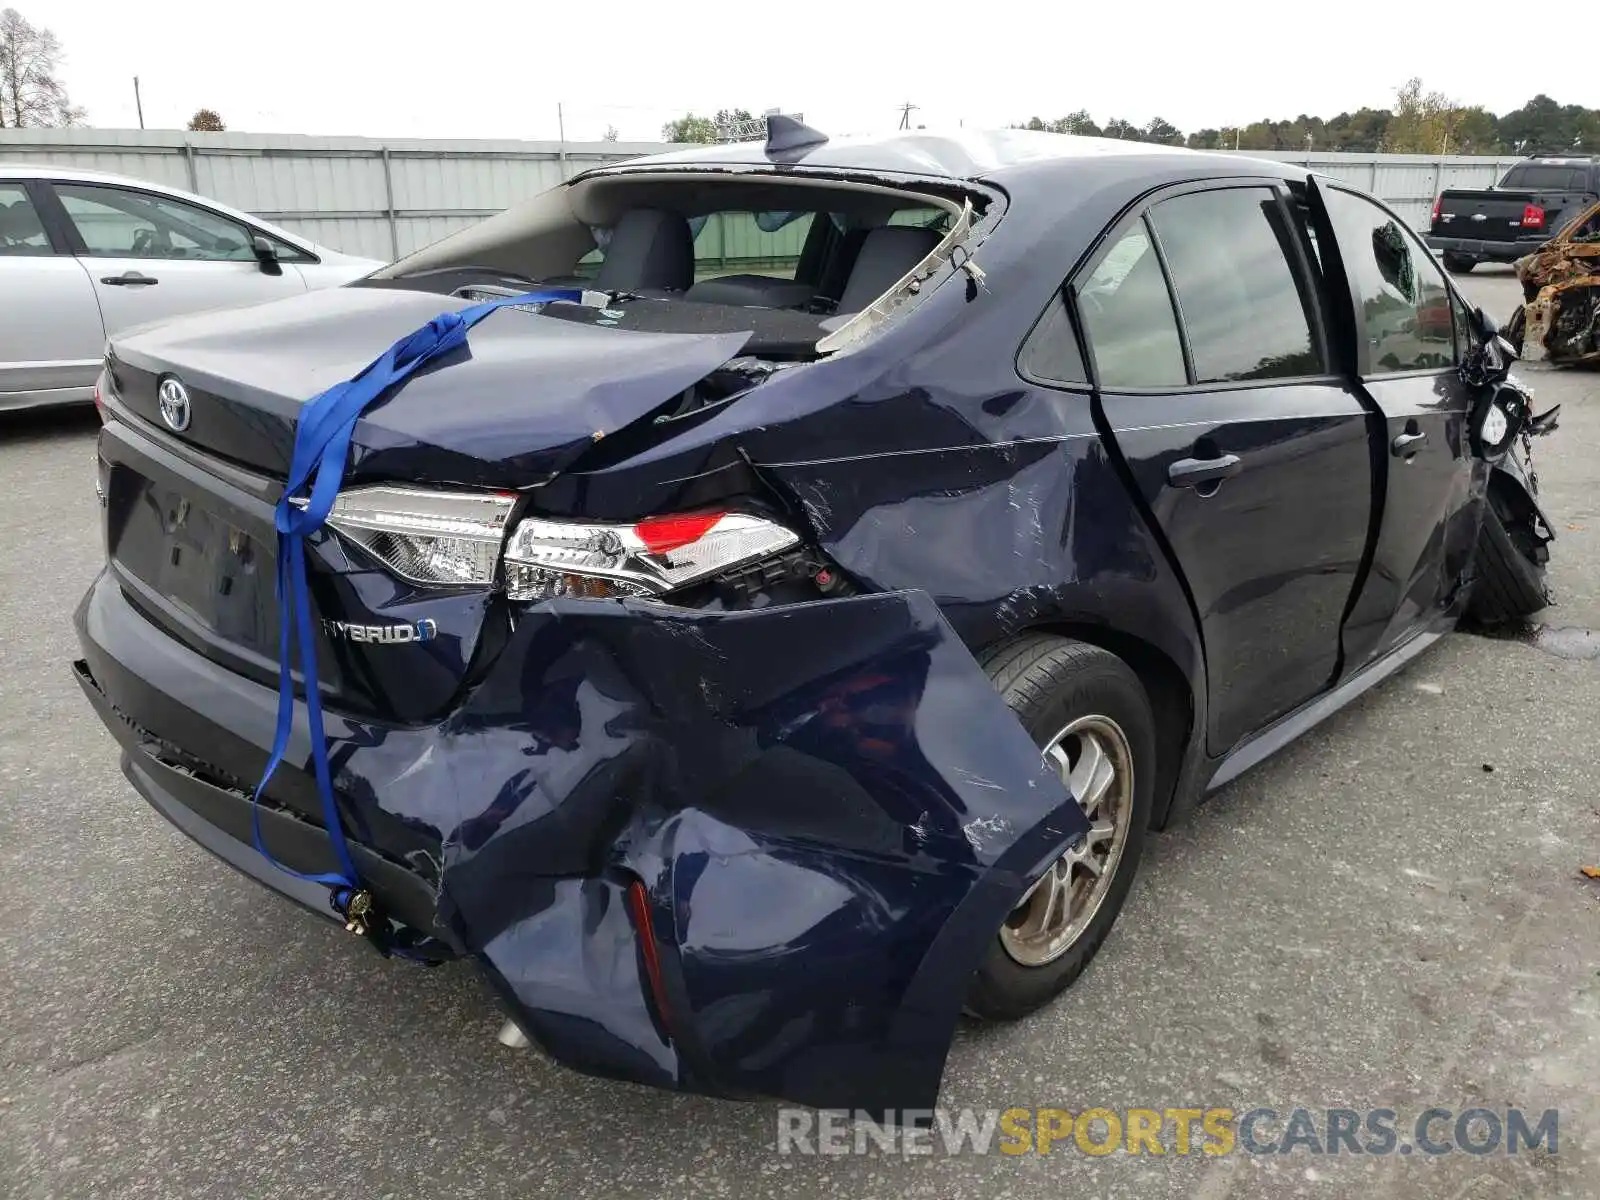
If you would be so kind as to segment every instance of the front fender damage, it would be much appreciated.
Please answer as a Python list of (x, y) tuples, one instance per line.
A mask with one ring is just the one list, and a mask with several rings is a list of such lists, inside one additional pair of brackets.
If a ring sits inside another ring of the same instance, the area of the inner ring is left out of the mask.
[[(926, 592), (909, 591), (721, 614), (639, 602), (556, 601), (525, 612), (483, 684), (436, 734), (462, 816), (444, 838), (438, 916), (479, 960), (520, 1026), (558, 1059), (585, 1070), (683, 1090), (771, 1096), (806, 1104), (873, 1111), (931, 1107), (971, 974), (1028, 881), (1088, 827), (1079, 809)], [(647, 913), (630, 913), (627, 898), (635, 880), (643, 884)], [(640, 914), (654, 938), (636, 935)]]

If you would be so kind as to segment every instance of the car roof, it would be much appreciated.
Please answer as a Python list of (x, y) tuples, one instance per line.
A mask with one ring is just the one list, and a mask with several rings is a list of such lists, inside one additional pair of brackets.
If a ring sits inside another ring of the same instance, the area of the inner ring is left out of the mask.
[(1179, 172), (1225, 159), (1248, 166), (1254, 174), (1285, 175), (1284, 163), (1114, 138), (1078, 136), (1021, 129), (984, 130), (960, 129), (946, 132), (916, 131), (834, 138), (806, 149), (768, 156), (761, 141), (689, 147), (594, 169), (590, 176), (618, 168), (701, 167), (711, 170), (780, 165), (939, 178), (955, 181), (1000, 180), (1012, 169), (1120, 159), (1138, 160), (1142, 169), (1167, 163)]
[(8, 163), (0, 160), (0, 181), (22, 179), (38, 179), (62, 182), (77, 182), (118, 186), (166, 195), (176, 199), (188, 201), (261, 228), (299, 247), (325, 255), (333, 252), (303, 236), (280, 228), (255, 215), (234, 208), (212, 198), (150, 180), (96, 171), (28, 163)]

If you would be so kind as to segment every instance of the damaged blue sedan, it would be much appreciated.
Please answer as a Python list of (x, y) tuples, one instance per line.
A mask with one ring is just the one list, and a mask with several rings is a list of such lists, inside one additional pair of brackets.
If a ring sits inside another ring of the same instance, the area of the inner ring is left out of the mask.
[(1466, 306), (1413, 231), (1370, 196), (1286, 164), (1023, 131), (841, 142), (775, 117), (766, 143), (709, 147), (601, 167), (341, 288), (142, 330), (114, 339), (101, 377), (98, 458), (107, 563), (77, 610), (78, 683), (120, 745), (123, 772), (155, 810), (216, 856), (398, 959), (476, 961), (520, 1031), (573, 1068), (662, 1087), (872, 1111), (931, 1108), (959, 1018), (1015, 1019), (1051, 1001), (1079, 976), (1117, 920), (1147, 836), (1428, 647), (1465, 612), (1500, 620), (1542, 606), (1550, 534), (1527, 457), (1536, 419), (1486, 316)]

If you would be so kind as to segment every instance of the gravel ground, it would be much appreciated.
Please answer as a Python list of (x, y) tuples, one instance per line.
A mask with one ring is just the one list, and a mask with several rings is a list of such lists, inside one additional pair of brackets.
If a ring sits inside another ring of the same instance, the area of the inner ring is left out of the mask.
[[(1273, 1109), (1394, 1108), (1403, 1139), (1424, 1108), (1560, 1109), (1558, 1152), (1422, 1155), (1083, 1155), (1068, 1143), (1051, 1154), (806, 1157), (776, 1153), (777, 1108), (676, 1096), (581, 1077), (494, 1041), (500, 1017), (468, 968), (421, 972), (364, 954), (339, 931), (242, 881), (157, 819), (119, 775), (115, 750), (67, 674), (76, 650), (68, 616), (101, 557), (91, 468), (92, 416), (0, 420), (0, 474), (7, 503), (0, 592), (0, 854), (0, 1193), (19, 1197), (656, 1196), (1200, 1197), (1297, 1196), (1514, 1198), (1600, 1195), (1600, 884), (1579, 877), (1579, 863), (1600, 861), (1600, 662), (1591, 630), (1600, 628), (1600, 501), (1591, 453), (1600, 445), (1600, 373), (1529, 372), (1540, 403), (1565, 402), (1563, 430), (1537, 448), (1539, 467), (1559, 533), (1552, 574), (1561, 599), (1540, 630), (1506, 641), (1459, 634), (1215, 798), (1188, 824), (1155, 839), (1126, 911), (1095, 965), (1058, 1006), (1012, 1028), (963, 1032), (949, 1060), (944, 1105)], [(1480, 268), (1466, 287), (1500, 316), (1516, 299), (1510, 275)]]

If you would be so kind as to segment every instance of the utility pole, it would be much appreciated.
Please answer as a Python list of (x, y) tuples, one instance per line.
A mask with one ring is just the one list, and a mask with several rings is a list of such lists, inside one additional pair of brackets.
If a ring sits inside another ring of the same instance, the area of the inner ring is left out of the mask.
[(901, 114), (900, 124), (898, 128), (901, 130), (908, 130), (911, 128), (910, 123), (910, 116), (911, 112), (916, 111), (919, 107), (909, 102), (907, 102), (900, 106)]
[(139, 126), (142, 131), (145, 127), (142, 112), (142, 105), (140, 94), (139, 77), (133, 76), (133, 83), (136, 105), (136, 109), (138, 114)]
[(560, 174), (563, 182), (568, 178), (566, 144), (564, 129), (564, 116), (562, 103), (558, 101), (558, 130), (559, 142), (558, 157)]

